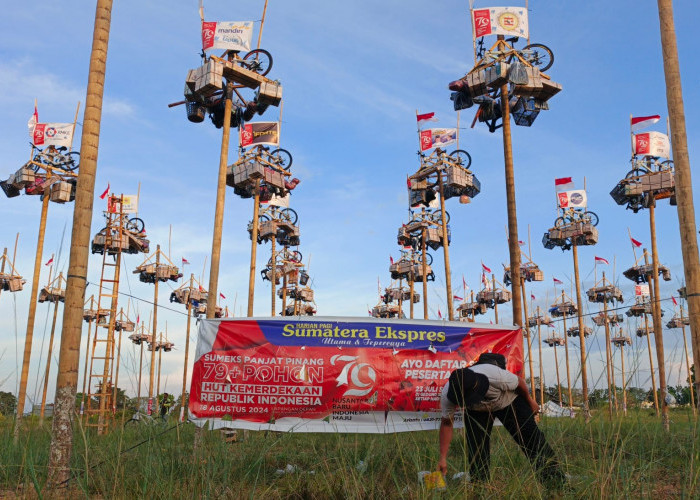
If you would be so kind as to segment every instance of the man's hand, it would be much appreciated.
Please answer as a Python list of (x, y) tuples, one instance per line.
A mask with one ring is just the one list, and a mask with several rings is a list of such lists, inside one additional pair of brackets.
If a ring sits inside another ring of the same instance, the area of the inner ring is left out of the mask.
[(442, 457), (439, 461), (438, 464), (438, 470), (443, 474), (441, 475), (446, 476), (447, 472), (447, 462), (446, 458)]

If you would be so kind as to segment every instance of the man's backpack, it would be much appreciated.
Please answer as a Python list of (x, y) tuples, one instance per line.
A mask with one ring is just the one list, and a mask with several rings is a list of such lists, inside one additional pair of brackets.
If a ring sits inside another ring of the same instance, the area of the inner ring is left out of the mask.
[(480, 355), (478, 360), (474, 365), (485, 364), (490, 364), (495, 365), (503, 369), (506, 369), (506, 359), (504, 355), (499, 353), (493, 353), (485, 352)]

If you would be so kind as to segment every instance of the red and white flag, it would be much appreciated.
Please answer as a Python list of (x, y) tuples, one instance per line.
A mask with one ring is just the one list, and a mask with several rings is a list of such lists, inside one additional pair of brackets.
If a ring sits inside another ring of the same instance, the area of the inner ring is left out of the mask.
[(432, 113), (418, 114), (416, 115), (417, 121), (418, 126), (420, 126), (427, 122), (431, 121), (433, 122), (437, 122), (438, 120), (435, 116), (435, 112), (430, 112)]
[(555, 285), (558, 284), (562, 284), (564, 283), (560, 280), (554, 277), (553, 276), (553, 281)]
[(566, 177), (562, 178), (555, 178), (555, 191), (564, 191), (573, 190), (575, 187), (571, 177)]
[(226, 299), (226, 297), (220, 292), (219, 291), (219, 295), (222, 299)]
[(390, 262), (393, 266), (394, 262), (393, 258), (391, 255), (390, 257)]
[(631, 237), (630, 238), (631, 242), (634, 246), (638, 248), (642, 246), (642, 242), (639, 241)]
[(490, 283), (486, 277), (485, 273), (482, 272), (481, 279), (483, 285), (485, 290), (490, 290)]
[(442, 315), (439, 306), (438, 308), (438, 312), (437, 310), (438, 316), (441, 320), (442, 319)]
[(536, 300), (536, 296), (535, 298), (534, 294), (531, 294), (531, 298), (532, 300)]
[(674, 296), (671, 296), (674, 306), (677, 306), (678, 304)]
[(48, 266), (54, 262), (54, 256), (53, 253), (51, 257), (45, 264), (45, 266)]
[(456, 295), (453, 295), (453, 301), (461, 301), (465, 300), (463, 298)]
[(136, 325), (137, 324), (139, 324), (140, 320), (140, 315), (137, 315)]
[(372, 315), (372, 312), (368, 309), (368, 314), (371, 318)]
[(631, 131), (636, 132), (643, 129), (648, 127), (656, 123), (661, 119), (660, 115), (651, 115), (653, 116), (633, 117), (631, 119)]
[(202, 50), (216, 50), (220, 49), (227, 50), (247, 51), (251, 50), (251, 45), (253, 30), (253, 21), (241, 21), (237, 22), (201, 22)]
[(468, 287), (465, 279), (464, 276), (462, 277), (463, 285), (464, 290), (468, 289)]
[(609, 265), (609, 261), (606, 259), (601, 257), (595, 256), (595, 263), (597, 264), (599, 263)]
[(34, 112), (31, 116), (28, 122), (29, 135), (33, 137), (34, 133), (34, 129), (38, 122), (38, 112), (36, 103), (35, 102)]
[(188, 260), (186, 258), (182, 257), (182, 265), (186, 265), (190, 264)]
[(490, 273), (492, 272), (491, 269), (484, 264), (483, 261), (481, 263), (483, 271), (487, 272), (485, 273)]
[(104, 192), (100, 195), (101, 200), (102, 199), (105, 199), (109, 193), (110, 189), (110, 185), (108, 182), (108, 185)]

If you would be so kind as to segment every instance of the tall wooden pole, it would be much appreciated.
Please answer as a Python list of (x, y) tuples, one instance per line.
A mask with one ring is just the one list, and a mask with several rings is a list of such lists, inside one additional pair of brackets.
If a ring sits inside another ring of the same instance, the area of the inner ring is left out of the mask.
[(59, 485), (70, 478), (70, 462), (73, 435), (72, 418), (75, 407), (75, 396), (77, 387), (82, 321), (89, 249), (95, 177), (97, 163), (104, 82), (111, 17), (112, 0), (97, 0), (94, 30), (81, 143), (80, 173), (76, 189), (71, 245), (62, 327), (57, 384), (48, 468), (48, 485)]
[(410, 309), (409, 311), (410, 315), (410, 319), (414, 319), (414, 288), (415, 288), (414, 284), (414, 280), (415, 274), (413, 270), (413, 259), (410, 273), (409, 277), (410, 295)]
[(248, 305), (247, 310), (247, 316), (252, 318), (253, 314), (254, 302), (255, 276), (258, 230), (259, 226), (258, 220), (259, 214), (259, 197), (260, 179), (255, 179), (254, 204), (254, 210), (252, 224), (252, 236), (251, 255), (249, 275)]
[(161, 365), (162, 367), (162, 331), (159, 337), (157, 352), (158, 350), (158, 365), (157, 376), (156, 391), (157, 411), (160, 412), (160, 403), (159, 399), (160, 391)]
[(428, 310), (427, 287), (427, 268), (426, 235), (426, 229), (423, 224), (421, 231), (421, 246), (422, 264), (423, 284), (423, 299), (424, 319), (428, 320)]
[(627, 404), (626, 381), (625, 375), (624, 354), (624, 344), (620, 344), (621, 366), (622, 376), (623, 406), (623, 415), (627, 417)]
[[(607, 295), (605, 301), (604, 299), (603, 306), (606, 349), (606, 368), (608, 391), (608, 407), (609, 417), (612, 418), (613, 414), (613, 399), (612, 392), (614, 389), (614, 374), (612, 371), (612, 363), (611, 346), (610, 327), (608, 318)], [(603, 283), (605, 286), (605, 274), (603, 271)]]
[(657, 0), (658, 4), (661, 40), (666, 88), (667, 104), (670, 121), (675, 173), (675, 192), (677, 203), (677, 211), (683, 259), (688, 306), (688, 311), (696, 376), (695, 381), (695, 393), (700, 393), (700, 261), (698, 256), (697, 231), (692, 190), (691, 172), (688, 151), (681, 81), (673, 13), (673, 0)]
[(448, 319), (452, 322), (454, 319), (454, 311), (451, 278), (451, 271), (449, 253), (449, 249), (448, 232), (447, 227), (444, 194), (444, 183), (442, 171), (438, 171), (440, 202), (442, 217), (441, 225), (442, 227), (445, 274), (445, 278), (448, 312)]
[(18, 395), (16, 419), (14, 433), (14, 441), (17, 442), (22, 418), (23, 418), (32, 347), (34, 327), (41, 269), (47, 216), (49, 200), (49, 196), (44, 196), (42, 203), (33, 275), (30, 299), (22, 367)]
[(697, 417), (697, 408), (695, 404), (695, 400), (694, 389), (691, 378), (691, 373), (689, 357), (685, 329), (685, 325), (683, 321), (683, 307), (682, 304), (680, 308), (681, 326), (684, 346), (685, 360), (686, 360), (687, 376), (690, 392), (691, 406), (693, 410), (693, 415)]
[[(656, 351), (659, 374), (659, 385), (661, 402), (662, 420), (663, 427), (668, 431), (670, 427), (669, 409), (666, 398), (667, 392), (667, 388), (665, 368), (665, 360), (663, 340), (663, 326), (661, 318), (661, 310), (659, 296), (659, 273), (658, 252), (656, 242), (655, 203), (654, 201), (649, 208), (652, 251), (652, 270), (650, 292), (650, 296), (652, 308), (652, 316)], [(645, 251), (645, 261), (648, 265), (648, 255)]]
[(112, 407), (112, 413), (116, 414), (117, 407), (118, 401), (117, 401), (119, 392), (118, 391), (119, 372), (120, 366), (120, 355), (123, 329), (120, 328), (119, 331), (117, 345), (117, 351), (115, 359), (116, 363), (115, 375), (113, 380)]
[(275, 249), (276, 237), (273, 233), (271, 240), (271, 253), (272, 257), (271, 276), (271, 317), (275, 317), (276, 295), (276, 262)]
[[(83, 384), (82, 385), (82, 393), (80, 409), (80, 415), (83, 415), (84, 411), (86, 394), (87, 375), (90, 356), (89, 357), (90, 349), (90, 342), (92, 330), (93, 319), (91, 318), (88, 322), (88, 335), (86, 341)], [(94, 295), (90, 299), (90, 307), (91, 311), (95, 307), (94, 300)], [(96, 311), (97, 314), (96, 319), (99, 317), (99, 311)]]
[(494, 302), (495, 323), (497, 324), (499, 323), (498, 308), (498, 303), (496, 299), (496, 287), (495, 276), (493, 273), (491, 278), (492, 284), (492, 294)]
[[(568, 339), (568, 334), (566, 320), (566, 314), (564, 311), (563, 318), (564, 337), (565, 345), (566, 369), (567, 378), (568, 402), (569, 409), (573, 412), (573, 403), (571, 383), (570, 372), (569, 358)], [(562, 290), (562, 302), (564, 302), (564, 293)]]
[[(522, 325), (522, 299), (520, 291), (521, 267), (521, 255), (518, 236), (514, 173), (509, 102), (508, 82), (501, 87), (501, 105), (503, 125), (503, 137), (505, 168), (505, 179), (508, 221), (508, 240), (512, 286), (512, 301), (513, 325)], [(499, 42), (504, 39), (504, 35), (498, 35)]]
[(650, 332), (647, 313), (644, 313), (645, 330), (646, 334), (647, 344), (649, 357), (650, 367), (650, 374), (652, 386), (653, 394), (653, 398), (656, 415), (659, 416), (660, 412), (657, 389), (656, 381), (654, 371), (654, 367), (652, 349), (650, 339)]
[(579, 332), (581, 363), (582, 395), (583, 401), (583, 410), (584, 418), (587, 423), (590, 419), (590, 413), (588, 399), (587, 370), (586, 361), (586, 347), (585, 328), (583, 320), (582, 301), (580, 281), (578, 261), (578, 248), (575, 243), (572, 247), (573, 252), (574, 269), (577, 305), (577, 310)]
[[(150, 417), (154, 410), (154, 386), (156, 345), (158, 345), (157, 332), (158, 299), (159, 279), (157, 274), (160, 263), (160, 245), (157, 245), (156, 256), (154, 291), (153, 320), (151, 338), (151, 355), (150, 366), (148, 400), (147, 413)], [(212, 297), (210, 289), (209, 294), (209, 298)], [(157, 405), (157, 397), (156, 399), (156, 407)]]
[[(142, 371), (143, 353), (144, 343), (142, 340), (140, 343), (139, 372), (138, 376), (137, 395), (137, 413), (140, 413), (141, 405), (141, 399), (142, 377)], [(143, 327), (142, 332), (143, 334)]]
[[(536, 399), (536, 393), (534, 377), (534, 371), (532, 355), (532, 343), (531, 332), (529, 326), (527, 304), (527, 300), (523, 299), (523, 310), (525, 319), (523, 327), (526, 333), (527, 338), (528, 360), (530, 376), (531, 394), (533, 399)], [(523, 277), (521, 277), (521, 286), (522, 296), (526, 298), (525, 285), (525, 281)]]
[(560, 405), (563, 406), (563, 401), (562, 397), (560, 377), (558, 360), (557, 353), (557, 344), (555, 343), (553, 347), (554, 347), (555, 364), (556, 370), (557, 386), (559, 402)]
[(218, 294), (218, 283), (221, 252), (221, 248), (224, 212), (226, 183), (226, 174), (229, 150), (230, 134), (230, 123), (232, 104), (232, 93), (233, 85), (231, 82), (227, 82), (225, 90), (225, 97), (224, 118), (220, 156), (216, 197), (215, 213), (212, 243), (208, 292), (210, 300), (207, 301), (206, 319), (214, 319)]
[(49, 380), (51, 361), (57, 318), (58, 306), (59, 300), (54, 300), (54, 310), (51, 329), (47, 355), (46, 364), (43, 387), (42, 397), (40, 411), (40, 425), (43, 425), (45, 413), (46, 398), (47, 394)]
[(540, 309), (538, 305), (537, 309), (537, 313), (538, 321), (537, 319), (538, 341), (539, 361), (540, 393), (540, 404), (544, 405), (544, 381), (542, 359), (542, 349), (541, 326), (541, 322)]
[(194, 275), (192, 272), (190, 279), (187, 308), (187, 318), (186, 333), (185, 348), (183, 374), (183, 381), (181, 399), (180, 422), (184, 422), (184, 418), (186, 405), (185, 399), (186, 399), (187, 374), (188, 368), (189, 347), (192, 305), (191, 294), (193, 289), (194, 279)]
[[(4, 274), (5, 265), (7, 260), (7, 248), (4, 248), (3, 255), (1, 260), (0, 269), (0, 274)], [(2, 289), (0, 286), (0, 294), (2, 293)], [(15, 247), (16, 249), (16, 244)]]

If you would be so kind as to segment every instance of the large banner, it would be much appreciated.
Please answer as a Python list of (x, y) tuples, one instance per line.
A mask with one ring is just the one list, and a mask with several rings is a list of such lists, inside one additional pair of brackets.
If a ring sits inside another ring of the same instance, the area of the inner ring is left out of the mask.
[(420, 131), (420, 147), (422, 152), (432, 148), (438, 147), (442, 147), (453, 144), (457, 142), (457, 128), (433, 128)]
[(35, 146), (42, 146), (71, 147), (74, 125), (71, 123), (37, 123), (30, 131), (30, 136)]
[(240, 128), (240, 147), (247, 147), (252, 145), (265, 144), (279, 146), (279, 122), (254, 122), (252, 123), (248, 123)]
[(217, 49), (243, 51), (250, 51), (253, 28), (253, 21), (243, 21), (241, 22), (202, 22), (202, 46), (203, 50)]
[(523, 7), (492, 7), (488, 8), (473, 10), (473, 27), (475, 37), (481, 37), (487, 35), (496, 35), (515, 36), (524, 38), (528, 38), (528, 17), (527, 10)]
[(648, 133), (633, 134), (633, 142), (634, 154), (655, 157), (661, 157), (670, 158), (670, 144), (669, 137), (665, 134), (658, 132), (646, 132)]
[(519, 374), (523, 366), (521, 330), (517, 327), (434, 321), (316, 317), (307, 319), (266, 318), (262, 319), (213, 319), (200, 321), (197, 348), (190, 389), (189, 418), (200, 426), (209, 421), (211, 429), (223, 427), (273, 431), (383, 433), (437, 429), (440, 422), (440, 393), (452, 370), (470, 365), (484, 352), (498, 352), (508, 357), (508, 370)]

